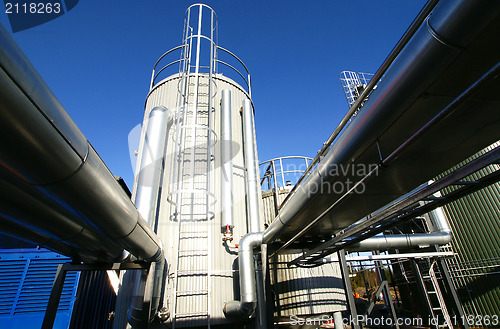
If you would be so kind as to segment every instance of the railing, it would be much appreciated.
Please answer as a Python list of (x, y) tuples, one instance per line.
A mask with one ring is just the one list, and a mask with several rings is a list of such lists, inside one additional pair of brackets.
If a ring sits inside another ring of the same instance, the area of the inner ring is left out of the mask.
[[(214, 56), (212, 65), (199, 67), (212, 70), (211, 74), (223, 74), (241, 85), (251, 98), (251, 82), (250, 73), (243, 61), (230, 51), (220, 46), (216, 45), (215, 41), (201, 34), (200, 38), (208, 40), (214, 52)], [(188, 71), (187, 68), (192, 65), (189, 61), (189, 55), (191, 51), (191, 45), (189, 41), (191, 37), (187, 37), (185, 44), (170, 49), (166, 52), (158, 59), (153, 67), (150, 84), (150, 91), (160, 82), (165, 78), (177, 74), (181, 75), (184, 72)], [(228, 60), (223, 60), (219, 58), (218, 54), (228, 54)], [(177, 60), (176, 58), (173, 54), (177, 54)], [(226, 70), (222, 68), (227, 68)]]
[(333, 143), (340, 134), (352, 119), (353, 114), (357, 112), (368, 95), (370, 94), (391, 65), (417, 31), (439, 1), (440, 0), (429, 0), (412, 23), (378, 70), (371, 79), (367, 86), (363, 90), (339, 124), (337, 127), (324, 144), (307, 169), (285, 198), (280, 206), (281, 209), (294, 193), (304, 180), (311, 172), (329, 150)]
[(277, 188), (279, 189), (288, 187), (292, 188), (308, 167), (313, 159), (308, 157), (298, 156), (289, 156), (285, 157), (276, 158), (260, 163), (259, 167), (262, 174), (260, 178), (261, 186), (263, 190), (269, 190)]

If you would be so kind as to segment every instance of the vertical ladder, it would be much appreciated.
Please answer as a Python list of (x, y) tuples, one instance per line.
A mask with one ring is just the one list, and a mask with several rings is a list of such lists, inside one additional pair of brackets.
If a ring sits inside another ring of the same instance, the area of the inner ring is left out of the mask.
[[(471, 294), (472, 290), (468, 288), (468, 283), (466, 279), (468, 272), (465, 270), (459, 255), (455, 255), (454, 257), (446, 258), (445, 262), (453, 278), (452, 283), (454, 285), (454, 289), (457, 290), (457, 286), (463, 287), (462, 291), (467, 294), (458, 295), (459, 301), (463, 310), (464, 314), (463, 316), (465, 317), (469, 314), (480, 314), (474, 303), (466, 303), (473, 298)], [(439, 251), (450, 252), (454, 252), (453, 248), (451, 244), (447, 244), (439, 247)]]
[[(178, 118), (176, 122), (174, 164), (172, 175), (172, 189), (167, 200), (173, 204), (171, 218), (177, 222), (177, 243), (176, 243), (174, 272), (169, 276), (171, 287), (172, 314), (171, 319), (172, 328), (205, 326), (210, 328), (211, 292), (211, 258), (213, 206), (216, 200), (211, 190), (211, 171), (213, 166), (212, 145), (215, 141), (215, 134), (212, 128), (213, 121), (211, 117), (213, 113), (212, 99), (216, 91), (216, 86), (213, 78), (214, 66), (214, 34), (216, 23), (215, 13), (207, 5), (197, 4), (188, 8), (185, 30), (184, 64), (179, 81)], [(210, 19), (209, 35), (202, 35), (203, 8), (208, 10), (206, 17)], [(201, 59), (202, 52), (201, 41), (207, 41), (210, 48), (210, 58)], [(191, 10), (198, 11), (196, 15), (191, 16)]]
[(212, 159), (209, 147), (209, 140), (211, 132), (209, 125), (209, 117), (211, 112), (210, 99), (210, 78), (195, 74), (190, 76), (187, 82), (187, 101), (184, 106), (184, 118), (182, 123), (179, 127), (179, 150), (177, 156), (178, 180), (177, 188), (174, 192), (176, 196), (176, 219), (178, 223), (178, 236), (176, 264), (174, 276), (174, 287), (172, 321), (172, 328), (188, 326), (206, 326), (210, 328), (211, 275), (210, 271), (211, 257), (211, 220), (214, 214), (210, 210), (209, 176), (210, 164)]
[(422, 265), (416, 264), (417, 269), (420, 273), (423, 280), (423, 287), (425, 291), (425, 297), (430, 314), (434, 322), (430, 325), (434, 326), (438, 329), (442, 328), (453, 329), (452, 321), (446, 306), (439, 284), (435, 268), (436, 260), (433, 260), (430, 266), (424, 270)]

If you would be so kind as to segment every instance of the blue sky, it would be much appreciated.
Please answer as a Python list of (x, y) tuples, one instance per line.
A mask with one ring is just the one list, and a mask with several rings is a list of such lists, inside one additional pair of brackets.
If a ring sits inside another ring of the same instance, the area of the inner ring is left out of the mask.
[[(219, 20), (219, 45), (230, 50), (244, 61), (251, 73), (259, 156), (260, 161), (280, 156), (293, 155), (314, 156), (348, 110), (338, 76), (344, 70), (375, 72), (423, 6), (425, 0), (277, 0), (261, 1), (219, 0), (204, 2), (216, 10)], [(123, 177), (131, 189), (134, 180), (129, 157), (127, 136), (133, 127), (142, 122), (145, 101), (152, 67), (159, 56), (167, 50), (181, 43), (184, 14), (187, 7), (196, 1), (158, 0), (82, 0), (73, 10), (55, 20), (34, 28), (12, 35), (114, 174)], [(10, 32), (7, 16), (1, 12), (0, 21)]]

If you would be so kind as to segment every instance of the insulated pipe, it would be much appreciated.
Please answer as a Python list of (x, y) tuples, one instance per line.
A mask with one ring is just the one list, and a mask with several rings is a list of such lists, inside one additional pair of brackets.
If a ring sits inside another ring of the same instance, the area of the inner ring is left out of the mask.
[[(62, 207), (42, 193), (0, 169), (0, 216), (6, 219), (0, 230), (4, 232), (18, 232), (20, 238), (27, 239), (34, 238), (30, 241), (53, 250), (58, 246), (66, 245), (59, 252), (74, 259), (89, 262), (98, 261), (112, 262), (127, 258), (122, 248), (99, 232), (89, 226), (73, 213)], [(20, 227), (24, 227), (25, 235), (18, 228)], [(11, 226), (10, 230), (4, 226)]]
[(233, 179), (233, 167), (232, 160), (233, 156), (232, 151), (232, 139), (231, 94), (230, 90), (224, 89), (226, 90), (222, 90), (221, 111), (221, 164), (222, 173), (221, 178), (221, 192), (222, 196), (221, 199), (222, 215), (221, 226), (224, 228), (229, 228), (231, 231), (234, 226), (233, 219), (233, 197), (232, 193)]
[(243, 126), (244, 148), (247, 182), (248, 217), (250, 220), (250, 227), (249, 231), (253, 233), (261, 231), (260, 224), (261, 222), (259, 208), (259, 188), (260, 190), (255, 141), (255, 136), (253, 112), (251, 101), (248, 99), (243, 100)]
[(354, 244), (346, 248), (348, 251), (370, 251), (377, 250), (400, 249), (410, 249), (416, 247), (420, 247), (432, 245), (441, 245), (449, 243), (452, 238), (452, 232), (440, 232), (438, 233), (423, 233), (409, 234), (393, 235), (375, 236)]
[(374, 236), (356, 243), (347, 247), (346, 249), (352, 251), (370, 251), (377, 250), (400, 249), (408, 249), (416, 247), (422, 247), (432, 245), (443, 245), (451, 242), (453, 235), (445, 214), (444, 213), (441, 207), (439, 207), (429, 212), (428, 214), (430, 221), (430, 233), (421, 233), (407, 234)]
[[(280, 210), (276, 218), (264, 232), (264, 243), (272, 243), (288, 229), (296, 232), (310, 224), (312, 218), (317, 218), (320, 214), (322, 219), (335, 224), (334, 212), (328, 210), (335, 200), (326, 201), (319, 188), (326, 184), (332, 184), (338, 178), (330, 174), (335, 168), (354, 165), (353, 161), (360, 158), (377, 140), (405, 111), (412, 102), (416, 102), (421, 95), (439, 76), (446, 68), (455, 62), (462, 52), (462, 48), (468, 46), (486, 26), (494, 20), (499, 11), (498, 2), (462, 0), (460, 1), (440, 1), (429, 18), (421, 27), (393, 63), (382, 80), (363, 107), (361, 113), (342, 134), (322, 160)], [(335, 227), (337, 231), (353, 223), (345, 220), (342, 227)]]
[(152, 229), (156, 224), (156, 211), (158, 200), (161, 180), (161, 176), (163, 171), (165, 149), (168, 132), (173, 122), (173, 116), (172, 112), (163, 106), (159, 106), (152, 109), (150, 113), (146, 131), (144, 138), (144, 143), (142, 151), (137, 181), (137, 186), (135, 196), (135, 204), (139, 212)]
[(33, 230), (29, 229), (6, 217), (0, 215), (0, 232), (8, 236), (28, 242), (38, 241), (38, 244), (48, 249), (56, 251), (62, 254), (75, 259), (80, 259), (87, 262), (93, 262), (98, 260), (95, 255), (85, 250), (80, 249), (67, 243), (50, 237)]
[[(0, 28), (0, 96), (2, 100), (0, 106), (0, 165), (26, 184), (46, 195), (58, 204), (73, 213), (89, 226), (100, 232), (108, 242), (114, 241), (140, 259), (154, 261), (160, 258), (161, 252), (159, 240), (141, 217), (131, 201), (92, 147), (22, 52), (4, 28)], [(62, 224), (53, 218), (50, 223), (55, 227)]]
[(225, 314), (228, 318), (247, 318), (251, 316), (255, 310), (257, 303), (257, 290), (255, 276), (254, 249), (262, 245), (262, 233), (249, 233), (243, 237), (240, 241), (238, 252), (239, 258), (239, 274), (240, 300), (234, 300), (226, 303), (223, 310)]
[[(256, 273), (255, 269), (254, 248), (262, 246), (262, 235), (260, 231), (260, 216), (258, 199), (260, 186), (258, 179), (258, 173), (253, 116), (253, 111), (250, 99), (243, 100), (243, 125), (244, 147), (245, 161), (247, 173), (247, 190), (249, 229), (250, 233), (246, 234), (240, 241), (238, 252), (240, 299), (227, 302), (223, 310), (227, 318), (241, 318), (245, 319), (251, 316), (254, 312), (256, 308), (258, 299), (257, 292), (256, 275), (262, 276), (262, 273)], [(262, 277), (259, 277), (259, 283), (263, 282)]]
[[(163, 106), (152, 108), (150, 112), (144, 139), (136, 185), (135, 204), (139, 212), (146, 220), (149, 226), (153, 228), (157, 227), (157, 215), (159, 192), (161, 184), (166, 144), (169, 130), (173, 122), (173, 113)], [(153, 264), (150, 269), (154, 275), (147, 276), (142, 273), (135, 272), (134, 290), (128, 315), (128, 319), (133, 328), (140, 328), (147, 327), (148, 323), (158, 310), (162, 287), (163, 274), (166, 262), (164, 257), (161, 257), (159, 261)], [(144, 301), (145, 293), (152, 296), (149, 304)], [(152, 284), (146, 285), (147, 280), (153, 280)], [(148, 304), (148, 309), (144, 309), (145, 304)]]

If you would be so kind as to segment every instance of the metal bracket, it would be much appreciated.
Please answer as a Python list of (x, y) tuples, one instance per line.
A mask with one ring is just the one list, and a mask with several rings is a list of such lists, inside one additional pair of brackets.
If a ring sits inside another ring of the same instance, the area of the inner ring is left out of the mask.
[(91, 264), (76, 264), (70, 263), (60, 264), (57, 269), (51, 292), (41, 329), (52, 329), (54, 324), (65, 279), (68, 271), (94, 271), (117, 270), (149, 270), (151, 263), (136, 263), (130, 262), (128, 263), (113, 263)]

